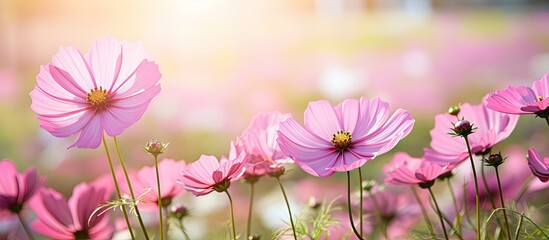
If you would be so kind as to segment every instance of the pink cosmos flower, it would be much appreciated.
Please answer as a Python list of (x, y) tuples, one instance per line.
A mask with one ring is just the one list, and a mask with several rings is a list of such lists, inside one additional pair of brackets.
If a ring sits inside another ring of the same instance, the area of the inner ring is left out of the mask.
[(68, 201), (59, 193), (52, 189), (45, 188), (41, 189), (40, 194), (32, 201), (31, 206), (37, 215), (37, 219), (32, 224), (32, 228), (37, 232), (47, 237), (55, 239), (110, 239), (113, 234), (113, 228), (109, 223), (109, 213), (108, 211), (101, 215), (95, 214), (90, 218), (91, 215), (99, 205), (104, 204), (109, 198), (110, 193), (107, 188), (97, 185), (82, 183), (74, 187), (72, 195)]
[(140, 119), (151, 101), (160, 91), (160, 87), (157, 83), (161, 76), (157, 66), (154, 62), (147, 60), (147, 56), (142, 45), (138, 43), (119, 42), (111, 37), (95, 42), (88, 54), (84, 55), (74, 47), (60, 48), (58, 52), (52, 59), (52, 63), (41, 67), (40, 72), (37, 77), (37, 84), (30, 94), (32, 101), (31, 107), (36, 113), (41, 127), (56, 137), (67, 137), (79, 133), (77, 140), (68, 147), (89, 148), (97, 148), (100, 144), (104, 132), (110, 136), (120, 135), (124, 130)]
[(543, 76), (543, 78), (534, 82), (531, 88), (526, 86), (520, 86), (516, 87), (510, 86), (503, 90), (497, 90), (496, 92), (489, 95), (486, 102), (487, 107), (496, 111), (512, 114), (535, 114), (540, 117), (545, 118), (549, 117), (549, 72)]
[[(141, 200), (143, 201), (139, 206), (141, 210), (141, 205), (145, 208), (158, 209), (158, 194), (156, 178), (156, 171), (154, 167), (143, 167), (137, 172), (130, 174), (130, 180), (136, 197), (143, 195)], [(173, 198), (185, 192), (181, 187), (177, 186), (176, 181), (180, 173), (185, 167), (185, 161), (176, 161), (172, 159), (162, 159), (158, 164), (160, 180), (160, 185), (162, 204), (168, 206), (171, 202)], [(122, 192), (129, 193), (129, 189), (126, 181), (122, 180), (120, 183), (120, 188)]]
[(14, 213), (20, 212), (25, 204), (27, 203), (44, 184), (44, 179), (39, 179), (36, 168), (30, 168), (21, 173), (18, 173), (16, 167), (10, 160), (5, 159), (0, 162), (0, 168), (2, 172), (0, 175), (0, 210), (8, 210)]
[(542, 159), (538, 152), (533, 148), (528, 149), (528, 164), (532, 173), (537, 177), (543, 182), (547, 182), (549, 179), (549, 158), (544, 158)]
[(219, 192), (223, 192), (229, 187), (230, 183), (239, 180), (245, 170), (244, 166), (245, 162), (245, 153), (241, 153), (236, 159), (221, 158), (219, 162), (216, 157), (212, 156), (203, 155), (196, 161), (187, 166), (181, 173), (177, 181), (184, 189), (196, 196), (200, 196), (205, 195), (215, 190)]
[(449, 171), (447, 167), (428, 161), (422, 158), (416, 158), (410, 157), (407, 153), (399, 152), (394, 155), (393, 160), (390, 164), (385, 166), (385, 171), (388, 176), (386, 178), (384, 182), (398, 185), (403, 184), (417, 184), (426, 183), (434, 180), (441, 175)]
[(464, 118), (473, 124), (477, 128), (474, 133), (468, 135), (471, 150), (473, 154), (478, 154), (486, 151), (509, 136), (514, 129), (518, 121), (518, 116), (498, 112), (487, 108), (483, 105), (473, 105), (465, 103), (461, 106), (460, 111), (457, 117), (448, 113), (440, 114), (435, 117), (435, 125), (430, 134), (432, 139), (430, 145), (432, 149), (425, 149), (424, 154), (424, 158), (430, 161), (433, 161), (443, 165), (450, 163), (456, 165), (462, 162), (468, 158), (468, 152), (467, 147), (462, 137), (455, 137), (448, 134), (453, 122), (457, 122), (457, 118)]
[(296, 162), (303, 170), (312, 175), (326, 178), (336, 172), (350, 171), (361, 166), (367, 161), (390, 150), (403, 138), (410, 132), (414, 124), (409, 112), (398, 108), (393, 115), (389, 116), (389, 104), (377, 98), (370, 100), (361, 97), (360, 100), (349, 99), (334, 107), (327, 101), (323, 100), (309, 103), (304, 115), (305, 128), (300, 126), (292, 117), (281, 123), (278, 133), (278, 142), (282, 151)]
[(231, 156), (235, 157), (243, 151), (246, 151), (246, 162), (245, 166), (246, 170), (243, 177), (246, 178), (252, 176), (259, 177), (278, 170), (281, 165), (293, 161), (283, 154), (276, 140), (277, 136), (277, 131), (281, 122), (289, 118), (290, 114), (283, 114), (279, 112), (271, 112), (269, 113), (265, 113), (255, 116), (248, 128), (238, 137), (234, 144), (235, 147), (231, 149)]

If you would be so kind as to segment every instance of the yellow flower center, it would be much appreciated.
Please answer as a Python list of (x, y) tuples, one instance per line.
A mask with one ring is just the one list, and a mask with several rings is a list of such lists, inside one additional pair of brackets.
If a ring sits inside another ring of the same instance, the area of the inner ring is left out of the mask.
[(543, 101), (543, 98), (540, 96), (538, 96), (537, 99), (539, 101)]
[(106, 89), (102, 89), (102, 87), (99, 87), (99, 89), (97, 88), (92, 89), (88, 94), (87, 92), (87, 102), (91, 104), (93, 106), (100, 109), (105, 107), (107, 105), (108, 101), (108, 94)]
[(347, 149), (351, 146), (352, 141), (352, 137), (350, 133), (351, 132), (344, 131), (342, 130), (333, 135), (331, 141), (336, 148), (340, 151), (343, 151)]

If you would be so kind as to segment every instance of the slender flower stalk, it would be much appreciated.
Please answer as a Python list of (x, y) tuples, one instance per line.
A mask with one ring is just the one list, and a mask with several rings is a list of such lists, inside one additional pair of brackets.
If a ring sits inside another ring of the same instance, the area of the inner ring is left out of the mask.
[[(132, 198), (132, 201), (135, 201), (135, 195), (125, 166), (120, 150), (117, 140), (116, 136), (113, 137), (113, 138), (120, 163), (126, 180), (128, 185), (128, 189), (130, 190), (130, 194)], [(150, 239), (149, 238), (147, 231), (138, 208), (137, 204), (135, 204), (135, 212), (137, 216), (140, 225), (144, 234), (146, 240)]]
[(511, 238), (509, 226), (507, 215), (505, 210), (505, 206), (504, 201), (503, 194), (502, 190), (501, 185), (498, 168), (499, 167), (495, 166), (495, 171), (498, 184), (500, 200), (501, 201), (501, 205), (503, 209), (502, 211), (503, 211), (506, 228), (508, 239), (511, 240)]
[(443, 220), (441, 211), (439, 207), (435, 197), (431, 189), (431, 187), (428, 187), (429, 192), (432, 198), (436, 208), (437, 212), (437, 214), (439, 217), (441, 224), (445, 237), (446, 240), (448, 240), (449, 239), (446, 231), (445, 225)]
[(457, 231), (460, 235), (462, 231), (461, 228), (461, 215), (458, 206), (454, 191), (449, 178), (446, 178), (446, 181), (453, 200), (454, 210), (456, 215), (457, 221)]
[(281, 181), (279, 177), (276, 177), (276, 178), (278, 182), (282, 193), (288, 210), (293, 233), (294, 237), (295, 240), (297, 240), (297, 236), (293, 219), (290, 207), (289, 202), (287, 198), (287, 196)]
[(354, 221), (352, 216), (351, 205), (351, 198), (350, 177), (350, 173), (351, 172), (347, 171), (347, 186), (348, 186), (347, 190), (348, 196), (347, 195), (348, 201), (348, 210), (349, 218), (352, 229), (354, 233), (359, 239), (363, 240), (362, 236), (360, 234), (357, 230), (355, 226)]
[(255, 182), (250, 182), (250, 199), (248, 215), (247, 222), (247, 239), (249, 239), (251, 235), (251, 222), (253, 205), (254, 193), (254, 188)]
[[(121, 194), (119, 185), (115, 174), (113, 165), (112, 161), (106, 142), (104, 135), (102, 138), (103, 146), (104, 146), (107, 157), (109, 163), (111, 174), (113, 178), (114, 183), (117, 194), (118, 199), (122, 199), (122, 195)], [(128, 217), (127, 212), (125, 206), (121, 206), (122, 210), (125, 221), (129, 232), (131, 237), (131, 239), (135, 239), (135, 237), (130, 223)]]
[(25, 221), (22, 215), (21, 216), (21, 212), (18, 212), (17, 215), (20, 222), (25, 232), (29, 239), (29, 240), (33, 240), (35, 239), (33, 234), (28, 225)]
[(234, 217), (233, 202), (231, 197), (228, 191), (226, 189), (225, 191), (229, 199), (230, 205), (231, 222), (232, 230), (233, 240), (236, 240), (236, 236), (235, 223)]
[(360, 235), (363, 236), (363, 193), (362, 176), (361, 167), (358, 168), (359, 182), (359, 186), (360, 204), (359, 212), (360, 218), (359, 220), (360, 224)]
[(480, 228), (480, 217), (479, 190), (477, 177), (475, 167), (471, 150), (469, 142), (468, 137), (467, 135), (462, 136), (464, 137), (467, 147), (472, 168), (475, 186), (475, 190), (476, 214), (476, 218), (477, 230), (476, 228), (477, 235), (477, 239), (481, 239)]
[(418, 195), (416, 190), (412, 185), (411, 188), (413, 194), (419, 205), (423, 216), (425, 220), (429, 231), (434, 239), (436, 239), (436, 236), (434, 232), (432, 224), (429, 218), (425, 208)]
[[(158, 159), (157, 155), (154, 155), (155, 168), (156, 172), (157, 185), (158, 191), (157, 190), (158, 196), (158, 201), (159, 215), (160, 239), (163, 240), (164, 238), (163, 224), (162, 207), (162, 200), (161, 193), (160, 180), (158, 166)], [(129, 182), (128, 181), (128, 186), (130, 186)]]
[[(481, 176), (483, 183), (487, 196), (487, 197), (491, 204), (492, 208), (493, 209), (497, 208), (496, 207), (494, 199), (492, 192), (489, 187), (485, 176), (485, 166), (483, 163), (481, 166)], [(483, 154), (482, 160), (483, 159), (485, 158)]]

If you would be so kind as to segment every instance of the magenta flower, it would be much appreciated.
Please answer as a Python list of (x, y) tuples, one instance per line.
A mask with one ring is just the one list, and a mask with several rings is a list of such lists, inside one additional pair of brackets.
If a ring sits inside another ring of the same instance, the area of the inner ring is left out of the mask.
[(59, 193), (52, 189), (43, 188), (37, 196), (37, 198), (32, 200), (31, 206), (37, 215), (37, 219), (32, 224), (32, 228), (37, 232), (47, 237), (55, 239), (111, 239), (114, 229), (109, 223), (109, 213), (108, 211), (101, 215), (95, 214), (90, 218), (91, 215), (98, 206), (105, 203), (109, 198), (110, 193), (107, 188), (97, 185), (93, 185), (82, 183), (73, 188), (73, 193), (68, 201)]
[(15, 165), (9, 160), (5, 159), (0, 162), (0, 168), (2, 172), (0, 175), (0, 210), (8, 210), (14, 213), (19, 213), (23, 207), (35, 194), (44, 184), (44, 179), (39, 179), (36, 168), (30, 168), (21, 173), (18, 173)]
[(549, 179), (549, 158), (544, 158), (542, 159), (538, 152), (533, 148), (528, 149), (528, 164), (532, 173), (537, 177), (543, 182), (547, 182)]
[(487, 108), (483, 105), (471, 105), (466, 103), (461, 106), (461, 109), (457, 117), (446, 113), (435, 116), (435, 125), (430, 134), (432, 139), (430, 145), (432, 149), (425, 149), (424, 159), (436, 162), (442, 165), (450, 163), (456, 165), (462, 162), (468, 158), (468, 152), (466, 144), (462, 138), (449, 135), (450, 129), (457, 120), (464, 118), (473, 124), (476, 128), (474, 132), (468, 136), (469, 141), (472, 153), (477, 154), (485, 152), (496, 144), (507, 138), (514, 129), (518, 121), (518, 116), (498, 112)]
[[(143, 167), (137, 172), (130, 174), (130, 180), (136, 196), (142, 196), (142, 201), (139, 206), (146, 208), (158, 209), (158, 191), (156, 179), (156, 172), (154, 167)], [(158, 164), (160, 181), (161, 197), (163, 205), (167, 206), (171, 203), (173, 198), (185, 192), (184, 189), (178, 186), (176, 182), (180, 173), (185, 167), (185, 161), (176, 161), (172, 159), (162, 159)], [(129, 189), (126, 181), (122, 180), (120, 183), (121, 192), (129, 193)]]
[(328, 177), (337, 171), (342, 172), (353, 170), (361, 166), (367, 161), (390, 150), (403, 138), (410, 132), (414, 125), (414, 121), (408, 112), (402, 109), (397, 109), (393, 115), (389, 116), (389, 104), (377, 98), (370, 100), (362, 98), (360, 100), (349, 99), (334, 107), (327, 101), (323, 100), (309, 103), (304, 115), (305, 128), (300, 126), (292, 117), (281, 123), (278, 133), (278, 142), (283, 153), (293, 159), (303, 170), (312, 175), (322, 177)]
[(203, 155), (196, 161), (188, 165), (181, 173), (177, 181), (183, 188), (196, 196), (206, 195), (214, 190), (221, 192), (225, 191), (230, 186), (230, 182), (233, 182), (239, 180), (245, 170), (244, 167), (245, 161), (245, 154), (241, 153), (236, 159), (221, 158), (219, 162), (216, 157), (212, 156)]
[(138, 43), (119, 42), (111, 37), (95, 42), (88, 54), (84, 55), (74, 47), (60, 48), (58, 52), (52, 59), (52, 63), (41, 67), (40, 72), (37, 77), (37, 84), (30, 94), (32, 101), (31, 107), (36, 113), (41, 127), (56, 137), (68, 137), (79, 133), (77, 140), (68, 147), (89, 148), (97, 148), (100, 144), (104, 132), (110, 136), (120, 135), (124, 130), (140, 119), (151, 101), (160, 91), (160, 87), (157, 83), (161, 76), (156, 64), (148, 60), (142, 45)]
[(441, 175), (449, 171), (447, 167), (426, 160), (422, 158), (414, 158), (405, 153), (400, 152), (395, 154), (391, 163), (385, 167), (385, 171), (388, 176), (386, 178), (384, 182), (398, 185), (403, 184), (421, 184), (433, 181)]
[(535, 114), (540, 117), (545, 118), (549, 118), (549, 72), (543, 76), (543, 78), (534, 82), (531, 88), (526, 86), (520, 86), (516, 87), (510, 86), (503, 90), (497, 90), (496, 92), (489, 95), (486, 102), (487, 107), (496, 111), (511, 114)]
[(244, 178), (253, 177), (259, 177), (270, 173), (277, 170), (285, 163), (292, 162), (292, 160), (283, 154), (276, 140), (277, 136), (277, 131), (281, 122), (289, 118), (289, 114), (283, 114), (279, 112), (271, 112), (269, 113), (265, 113), (255, 116), (248, 128), (239, 136), (235, 142), (230, 155), (235, 157), (245, 150), (246, 154), (246, 158)]

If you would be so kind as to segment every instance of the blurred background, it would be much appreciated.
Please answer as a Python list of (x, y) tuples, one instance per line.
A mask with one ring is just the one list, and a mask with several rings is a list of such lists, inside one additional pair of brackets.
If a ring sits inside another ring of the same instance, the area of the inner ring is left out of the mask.
[[(389, 102), (393, 109), (402, 108), (409, 110), (416, 121), (415, 129), (388, 154), (368, 163), (366, 178), (384, 179), (380, 170), (396, 151), (405, 151), (416, 157), (421, 157), (424, 147), (428, 147), (430, 139), (428, 131), (433, 127), (434, 115), (445, 112), (449, 106), (466, 102), (478, 105), (486, 94), (510, 85), (528, 85), (549, 71), (549, 3), (541, 0), (470, 0), (464, 1), (442, 0), (265, 0), (176, 0), (156, 1), (34, 1), (0, 0), (0, 158), (12, 159), (20, 168), (37, 167), (40, 174), (47, 177), (47, 185), (69, 196), (73, 186), (82, 181), (89, 181), (109, 171), (103, 150), (65, 149), (76, 138), (58, 139), (41, 129), (30, 106), (29, 92), (33, 89), (40, 65), (48, 64), (60, 46), (74, 45), (85, 54), (95, 40), (109, 36), (132, 42), (142, 42), (151, 59), (160, 64), (162, 92), (152, 103), (142, 119), (118, 138), (128, 166), (135, 169), (152, 164), (152, 159), (140, 149), (151, 137), (172, 143), (164, 157), (193, 162), (202, 154), (221, 156), (228, 154), (229, 144), (248, 124), (255, 114), (275, 110), (291, 113), (300, 122), (308, 102), (321, 99), (328, 99), (335, 105), (346, 98), (379, 97)], [(523, 116), (513, 134), (502, 145), (534, 146), (547, 157), (549, 137), (544, 121), (530, 116)], [(188, 201), (201, 217), (220, 211), (226, 215), (224, 196), (202, 197), (205, 205), (193, 204), (195, 197), (185, 196), (183, 201)], [(328, 180), (312, 178), (295, 167), (287, 176), (288, 187), (292, 189), (303, 179), (320, 182)], [(283, 207), (279, 192), (271, 192), (275, 182), (268, 179), (259, 183), (264, 185), (265, 204), (274, 201)], [(263, 231), (283, 225), (284, 210), (275, 217), (261, 223)], [(243, 201), (247, 201), (247, 186), (237, 183), (234, 191), (242, 192)], [(305, 203), (294, 197), (294, 206), (298, 209)], [(336, 174), (330, 181), (344, 180), (343, 175)]]

